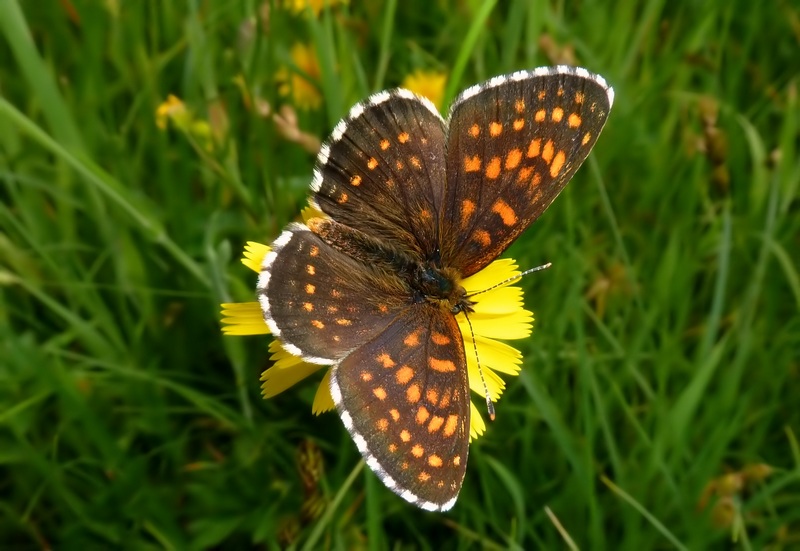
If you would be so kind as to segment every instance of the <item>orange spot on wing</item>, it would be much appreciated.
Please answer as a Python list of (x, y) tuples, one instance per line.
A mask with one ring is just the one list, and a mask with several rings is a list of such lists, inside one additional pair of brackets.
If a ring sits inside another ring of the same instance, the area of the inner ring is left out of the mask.
[(499, 136), (502, 132), (503, 127), (501, 123), (497, 122), (492, 122), (489, 126), (490, 136), (495, 137)]
[(530, 176), (533, 171), (533, 167), (525, 167), (520, 170), (518, 175), (517, 182), (520, 183), (526, 183)]
[(426, 482), (431, 479), (431, 475), (428, 473), (423, 471), (421, 472), (420, 472), (418, 476), (418, 480), (421, 482)]
[(480, 171), (481, 165), (481, 159), (476, 155), (471, 157), (465, 157), (464, 162), (465, 172), (475, 172)]
[(395, 453), (397, 451), (398, 447), (396, 444), (393, 443), (389, 445), (388, 448), (391, 453)]
[(418, 157), (412, 155), (409, 159), (410, 164), (415, 168), (417, 169), (421, 169), (422, 165)]
[(436, 332), (432, 332), (431, 339), (436, 345), (443, 346), (450, 344), (451, 340), (447, 335)]
[(530, 158), (536, 157), (540, 154), (541, 146), (541, 139), (537, 138), (532, 140), (529, 145), (527, 152), (527, 157)]
[(426, 391), (426, 399), (431, 405), (436, 406), (437, 406), (438, 402), (438, 393), (435, 389), (431, 388)]
[(438, 372), (452, 372), (456, 371), (456, 367), (455, 363), (450, 360), (446, 360), (438, 359), (433, 357), (429, 357), (428, 362), (429, 366), (434, 370)]
[(312, 265), (307, 265), (306, 268), (306, 272), (310, 275), (315, 275), (315, 267)]
[(362, 182), (362, 178), (358, 175), (353, 175), (350, 180), (350, 184), (356, 187), (359, 186)]
[(582, 141), (582, 145), (586, 146), (585, 145), (591, 140), (591, 132), (587, 132), (583, 137)]
[(564, 151), (560, 150), (555, 156), (552, 163), (550, 167), (550, 172), (551, 176), (555, 178), (560, 172), (564, 166), (565, 162), (565, 155)]
[(392, 418), (395, 422), (399, 420), (400, 416), (400, 414), (398, 410), (394, 408), (390, 409), (390, 414)]
[(421, 391), (419, 385), (415, 383), (408, 387), (406, 391), (406, 395), (407, 401), (411, 403), (415, 403), (419, 401), (421, 397)]
[(553, 156), (555, 152), (554, 148), (554, 144), (552, 140), (548, 140), (545, 144), (542, 153), (542, 158), (549, 164), (552, 160)]
[(540, 100), (544, 100), (546, 96), (546, 91), (544, 90), (542, 90), (538, 93), (537, 98)]
[(312, 319), (311, 324), (318, 329), (324, 329), (325, 326), (324, 323), (318, 320), (313, 320)]
[(522, 152), (519, 148), (515, 148), (510, 151), (506, 157), (505, 164), (505, 169), (510, 170), (514, 169), (518, 166), (521, 161), (522, 157)]
[(375, 387), (377, 388), (373, 389), (373, 395), (380, 400), (385, 400), (387, 396), (387, 394), (386, 390), (382, 387)]
[(524, 111), (525, 107), (525, 102), (523, 99), (519, 99), (515, 101), (515, 109), (517, 113), (521, 113)]
[(546, 116), (546, 112), (544, 109), (540, 109), (535, 113), (534, 118), (536, 122), (542, 122), (545, 120)]
[(523, 129), (525, 123), (524, 119), (520, 118), (513, 121), (513, 127), (515, 131), (519, 131)]
[(337, 199), (338, 204), (344, 204), (348, 201), (349, 197), (348, 194), (343, 192)]
[(367, 163), (367, 167), (371, 170), (373, 170), (378, 166), (378, 162), (374, 157), (370, 157)]
[(314, 308), (312, 303), (308, 302), (305, 302), (303, 305), (303, 309), (309, 312), (313, 311)]
[(428, 457), (428, 462), (430, 466), (437, 467), (441, 467), (443, 463), (442, 458), (437, 455), (433, 454)]
[(537, 172), (538, 173), (535, 173), (531, 181), (531, 187), (535, 187), (534, 188), (540, 184), (542, 179), (541, 174)]
[(449, 415), (446, 422), (444, 427), (443, 434), (447, 437), (452, 436), (455, 432), (457, 428), (458, 424), (458, 415)]
[(473, 234), (472, 239), (474, 240), (484, 247), (488, 247), (491, 243), (491, 236), (487, 231), (483, 230), (476, 230)]
[(500, 157), (493, 157), (490, 161), (486, 168), (486, 173), (487, 178), (491, 179), (495, 179), (499, 176), (501, 169), (501, 164)]
[(343, 326), (351, 326), (352, 324), (352, 320), (344, 318), (339, 318), (335, 320), (337, 324)]
[(474, 202), (468, 199), (462, 201), (461, 209), (460, 213), (461, 217), (460, 219), (462, 228), (466, 226), (469, 220), (475, 211), (476, 207)]
[(403, 341), (406, 346), (410, 347), (414, 347), (419, 345), (419, 331), (415, 331), (408, 334)]
[(468, 131), (469, 135), (474, 138), (478, 138), (480, 134), (480, 128), (477, 124), (473, 124)]
[(453, 459), (453, 465), (456, 466), (460, 466), (461, 460), (460, 456), (458, 455), (456, 455)]
[(396, 375), (396, 379), (399, 384), (404, 385), (408, 383), (414, 376), (414, 371), (410, 366), (405, 365), (397, 370)]
[(314, 257), (318, 256), (319, 252), (319, 248), (316, 246), (312, 246), (310, 250), (310, 256)]
[(377, 421), (376, 425), (379, 431), (384, 432), (388, 430), (389, 424), (389, 422), (387, 418), (382, 418)]
[(408, 142), (410, 138), (410, 135), (406, 132), (401, 132), (398, 136), (398, 140), (399, 142), (404, 144)]
[(385, 151), (386, 150), (390, 147), (390, 143), (389, 140), (385, 139), (382, 139), (380, 142), (380, 148)]
[(402, 160), (397, 160), (395, 164), (397, 170), (402, 170), (404, 167), (405, 166)]
[(372, 374), (366, 371), (361, 371), (360, 373), (360, 377), (363, 382), (367, 382), (371, 381), (373, 377)]
[(450, 390), (447, 390), (443, 395), (440, 400), (438, 406), (440, 408), (445, 408), (449, 406), (451, 398), (451, 394)]
[(492, 207), (492, 211), (500, 216), (505, 226), (514, 226), (518, 220), (514, 209), (501, 199), (498, 199)]
[(388, 353), (384, 352), (376, 357), (376, 360), (385, 368), (390, 368), (395, 366), (395, 363)]
[(419, 425), (424, 424), (426, 420), (430, 417), (430, 413), (425, 406), (420, 406), (416, 414), (416, 420)]
[(400, 439), (405, 443), (409, 442), (411, 439), (411, 435), (409, 431), (405, 429), (402, 429), (400, 433)]
[(555, 107), (552, 112), (551, 117), (551, 118), (553, 122), (560, 122), (563, 118), (564, 114), (564, 110), (560, 107)]
[(574, 113), (569, 116), (568, 121), (568, 125), (572, 128), (576, 128), (580, 126), (582, 122), (581, 118), (578, 114)]
[(576, 92), (575, 97), (575, 101), (577, 104), (581, 104), (584, 102), (585, 96), (583, 92)]
[(416, 444), (412, 447), (411, 451), (412, 455), (417, 458), (421, 458), (424, 454), (424, 449), (421, 445), (417, 444)]
[(431, 420), (428, 426), (428, 431), (432, 433), (440, 429), (444, 422), (444, 418), (440, 416), (436, 416), (434, 415)]

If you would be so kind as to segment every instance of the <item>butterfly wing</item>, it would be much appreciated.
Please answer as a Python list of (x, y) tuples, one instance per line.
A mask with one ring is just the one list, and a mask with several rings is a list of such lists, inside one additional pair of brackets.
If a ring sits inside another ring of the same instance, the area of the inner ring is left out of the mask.
[(411, 503), (428, 510), (447, 510), (453, 505), (460, 490), (466, 469), (469, 438), (470, 406), (464, 345), (458, 326), (453, 315), (429, 304), (419, 304), (409, 307), (373, 339), (356, 349), (333, 368), (330, 383), (331, 392), (341, 417), (366, 462), (386, 486)]
[(336, 126), (328, 141), (320, 150), (311, 186), (313, 194), (312, 203), (336, 221), (372, 236), (420, 258), (427, 258), (432, 254), (438, 241), (439, 206), (443, 201), (445, 180), (445, 128), (443, 119), (430, 102), (404, 89), (378, 93), (353, 107), (348, 116)]
[(388, 273), (380, 272), (329, 245), (305, 225), (295, 224), (289, 225), (273, 244), (272, 249), (264, 259), (257, 287), (257, 294), (266, 323), (288, 351), (312, 363), (332, 365), (351, 351), (381, 332), (408, 303), (410, 299), (402, 294), (402, 285)]
[(487, 265), (498, 256), (551, 204), (586, 158), (604, 125), (613, 101), (613, 91), (601, 77), (579, 68), (560, 66), (520, 72), (498, 77), (465, 90), (450, 109), (447, 155), (447, 189), (443, 212), (441, 239), (442, 258), (445, 264), (459, 268), (464, 276), (472, 275)]

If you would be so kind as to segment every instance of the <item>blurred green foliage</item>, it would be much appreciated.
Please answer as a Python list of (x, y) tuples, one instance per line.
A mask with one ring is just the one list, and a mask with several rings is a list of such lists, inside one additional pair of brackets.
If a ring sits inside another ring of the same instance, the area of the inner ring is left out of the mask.
[[(445, 0), (339, 3), (317, 14), (259, 2), (71, 0), (34, 2), (2, 0), (0, 15), (0, 542), (10, 548), (227, 549), (282, 546), (379, 549), (500, 548), (795, 548), (800, 545), (800, 240), (799, 80), (800, 10), (794, 2), (600, 2)], [(246, 240), (269, 242), (303, 207), (317, 144), (352, 104), (421, 70), (447, 75), (443, 106), (462, 88), (497, 74), (559, 62), (577, 63), (605, 76), (618, 92), (611, 117), (591, 158), (559, 199), (509, 252), (524, 268), (552, 260), (553, 269), (526, 279), (526, 301), (537, 317), (521, 376), (511, 381), (488, 433), (473, 446), (465, 484), (456, 508), (443, 516), (416, 510), (387, 490), (369, 472), (335, 414), (312, 417), (313, 382), (264, 402), (259, 396), (259, 373), (268, 366), (267, 337), (223, 338), (219, 331), (219, 302), (253, 300), (255, 276), (236, 261)], [(298, 59), (296, 44), (305, 45), (313, 64)]]

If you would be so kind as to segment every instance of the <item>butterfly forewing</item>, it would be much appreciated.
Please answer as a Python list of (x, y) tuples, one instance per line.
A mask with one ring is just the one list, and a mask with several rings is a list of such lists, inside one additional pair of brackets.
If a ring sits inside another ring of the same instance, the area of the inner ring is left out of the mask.
[(410, 307), (379, 335), (356, 350), (332, 369), (331, 390), (341, 416), (367, 463), (388, 487), (408, 501), (428, 510), (445, 510), (451, 507), (461, 487), (467, 463), (470, 407), (465, 355), (462, 337), (454, 316), (432, 305), (421, 304)]
[(348, 117), (338, 125), (320, 152), (312, 186), (313, 200), (320, 209), (338, 222), (380, 238), (396, 247), (422, 258), (434, 253), (437, 242), (439, 210), (443, 197), (445, 174), (444, 150), (445, 144), (444, 121), (431, 103), (405, 90), (378, 93), (352, 109)]
[(446, 264), (459, 268), (465, 277), (482, 269), (503, 252), (553, 201), (583, 162), (594, 144), (607, 118), (613, 96), (603, 79), (584, 70), (567, 67), (553, 67), (499, 77), (466, 90), (452, 106), (449, 119), (447, 158), (447, 196), (443, 213), (442, 256)]

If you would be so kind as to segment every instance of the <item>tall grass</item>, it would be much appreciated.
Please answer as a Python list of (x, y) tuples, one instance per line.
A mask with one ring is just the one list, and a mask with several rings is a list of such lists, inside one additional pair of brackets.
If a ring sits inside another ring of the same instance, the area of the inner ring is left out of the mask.
[[(633, 2), (424, 1), (338, 4), (314, 17), (255, 2), (28, 2), (0, 1), (0, 541), (12, 548), (244, 548), (248, 547), (487, 548), (786, 548), (800, 546), (800, 268), (798, 60), (800, 10), (790, 2), (749, 3)], [(314, 156), (282, 134), (271, 114), (294, 99), (278, 94), (281, 67), (292, 67), (291, 46), (307, 42), (319, 58), (320, 108), (297, 110), (299, 130), (323, 139), (351, 104), (421, 68), (448, 72), (446, 99), (472, 83), (516, 69), (570, 60), (608, 77), (618, 101), (591, 158), (552, 207), (508, 252), (525, 267), (553, 261), (553, 269), (525, 280), (527, 306), (537, 314), (534, 335), (522, 344), (526, 363), (498, 406), (498, 418), (474, 445), (462, 494), (452, 512), (442, 515), (419, 512), (389, 492), (359, 462), (359, 455), (335, 414), (311, 416), (315, 384), (303, 384), (267, 402), (260, 398), (258, 376), (268, 364), (268, 338), (222, 338), (218, 322), (218, 303), (253, 300), (255, 277), (236, 261), (246, 240), (270, 241), (303, 208)], [(209, 133), (156, 126), (155, 111), (172, 92)], [(318, 481), (305, 489), (299, 468), (314, 457), (322, 460)]]

